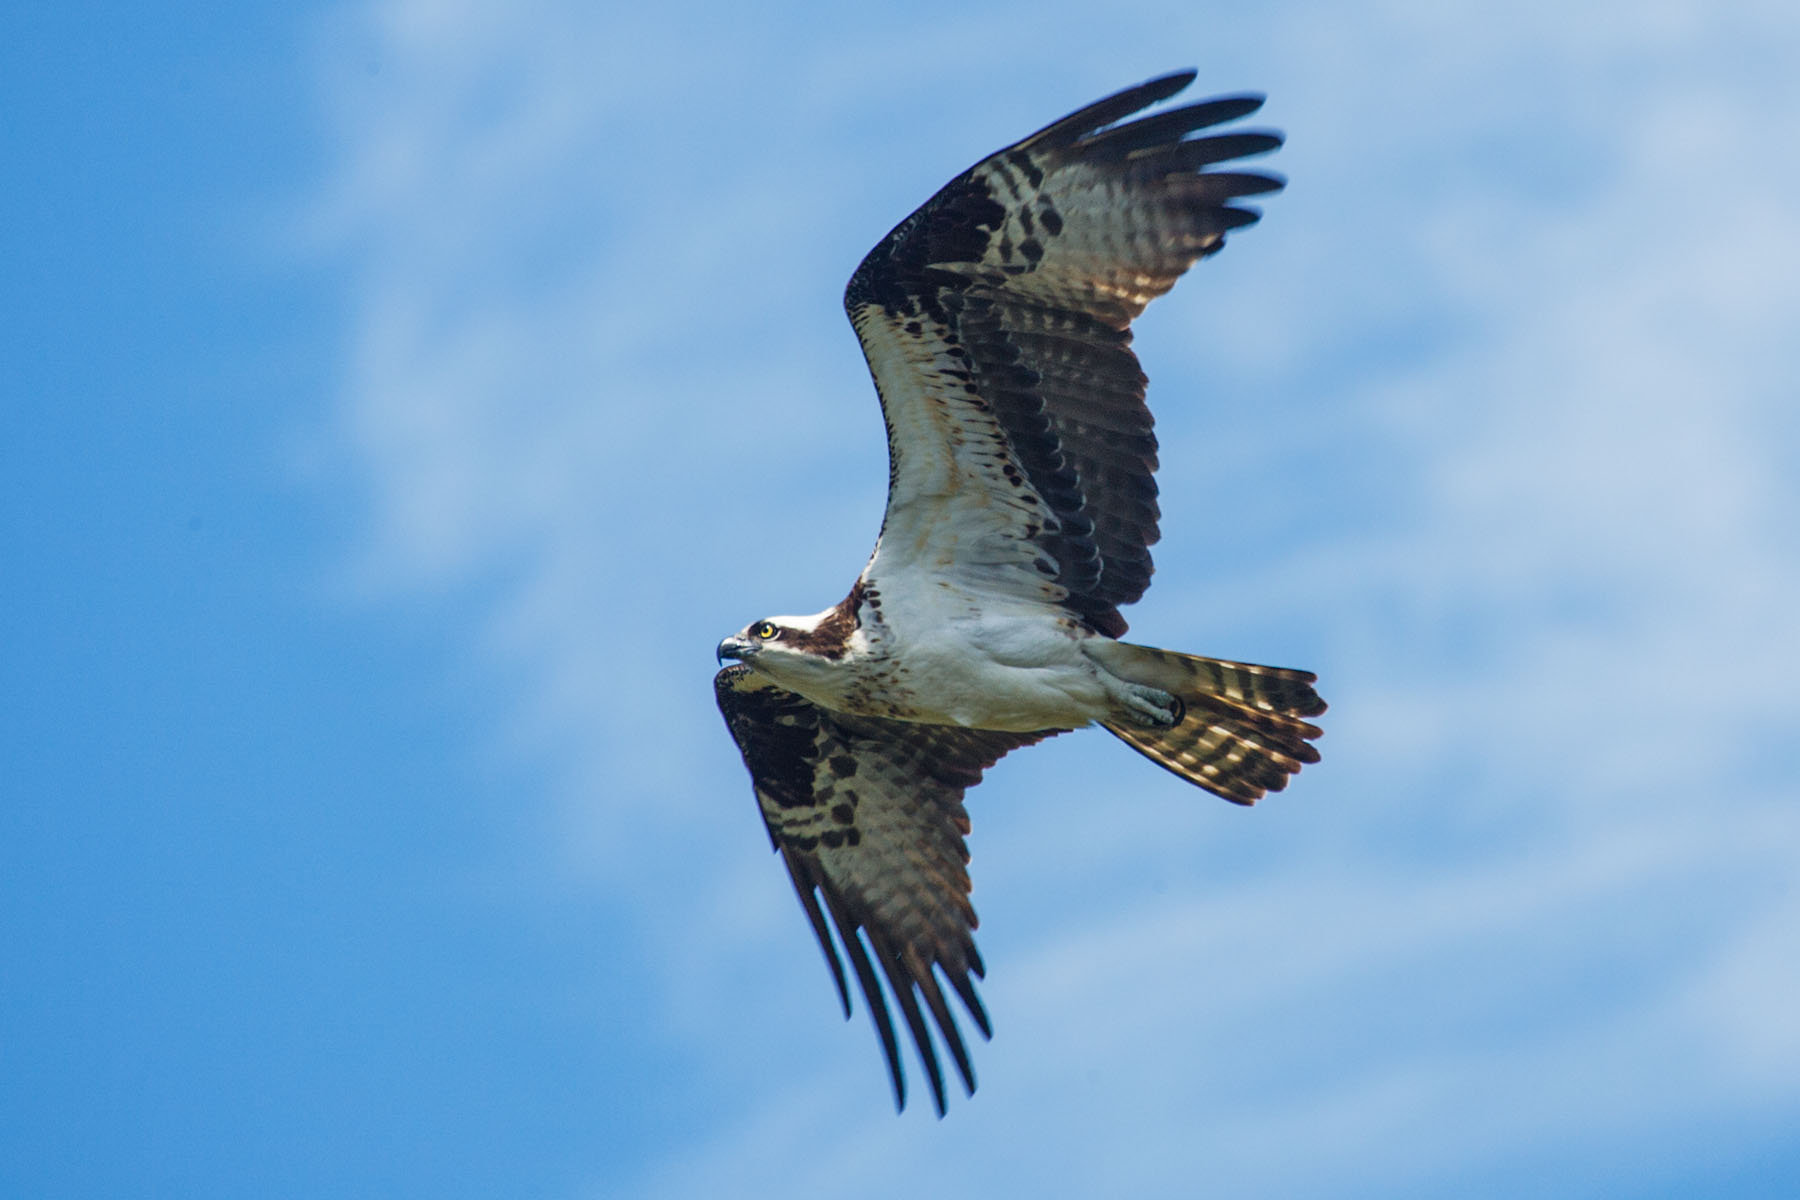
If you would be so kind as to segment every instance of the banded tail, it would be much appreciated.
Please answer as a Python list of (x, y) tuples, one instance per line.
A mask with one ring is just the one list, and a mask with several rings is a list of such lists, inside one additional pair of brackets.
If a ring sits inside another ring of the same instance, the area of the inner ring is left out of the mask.
[(1319, 751), (1310, 744), (1323, 730), (1303, 719), (1325, 712), (1327, 705), (1312, 688), (1317, 676), (1309, 672), (1219, 660), (1120, 642), (1106, 647), (1104, 665), (1122, 678), (1158, 687), (1177, 696), (1186, 708), (1180, 720), (1167, 730), (1104, 722), (1104, 727), (1149, 759), (1173, 773), (1234, 803), (1250, 805), (1269, 791), (1281, 791), (1303, 765), (1320, 761)]

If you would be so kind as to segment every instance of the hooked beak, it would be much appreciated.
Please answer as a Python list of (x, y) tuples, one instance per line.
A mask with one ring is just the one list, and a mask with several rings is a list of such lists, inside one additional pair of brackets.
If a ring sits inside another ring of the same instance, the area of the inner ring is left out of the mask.
[(753, 644), (743, 637), (736, 635), (732, 635), (721, 641), (716, 649), (716, 659), (721, 663), (727, 659), (733, 659), (741, 661), (747, 658), (753, 649)]

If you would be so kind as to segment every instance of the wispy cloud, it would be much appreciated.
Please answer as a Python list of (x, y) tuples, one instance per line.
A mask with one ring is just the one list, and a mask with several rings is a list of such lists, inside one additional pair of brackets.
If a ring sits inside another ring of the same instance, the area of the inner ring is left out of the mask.
[[(1774, 149), (1800, 143), (1799, 20), (1777, 5), (1612, 4), (1572, 22), (1566, 6), (1286, 5), (1224, 25), (1178, 6), (1078, 38), (1037, 7), (864, 31), (846, 16), (757, 24), (710, 10), (603, 20), (549, 1), (527, 9), (385, 3), (352, 9), (320, 37), (340, 155), (317, 208), (316, 235), (349, 271), (340, 445), (371, 500), (363, 576), (377, 593), (476, 592), (486, 614), (478, 652), (507, 687), (505, 738), (559, 779), (568, 869), (632, 897), (647, 941), (671, 946), (665, 975), (644, 988), (712, 1073), (692, 1084), (693, 1129), (595, 1175), (672, 1195), (795, 1183), (894, 1195), (926, 1138), (950, 1178), (1173, 1191), (1204, 1156), (1209, 1179), (1383, 1195), (1595, 1147), (1605, 1160), (1706, 1117), (1800, 1106), (1800, 1031), (1778, 998), (1796, 983), (1795, 698), (1786, 677), (1800, 660), (1795, 314), (1800, 311), (1800, 167)], [(964, 162), (1065, 108), (1199, 52), (1274, 94), (1269, 117), (1296, 135), (1277, 163), (1294, 178), (1268, 220), (1153, 310), (1140, 337), (1162, 423), (1168, 536), (1138, 626), (1146, 640), (1318, 668), (1332, 703), (1325, 763), (1252, 818), (1221, 814), (1106, 744), (1046, 747), (1004, 764), (975, 798), (977, 886), (1000, 1040), (982, 1052), (983, 1094), (940, 1127), (888, 1118), (866, 1029), (834, 1030), (827, 984), (756, 825), (745, 781), (707, 695), (708, 647), (753, 615), (815, 607), (842, 592), (873, 538), (885, 472), (871, 389), (837, 305), (837, 288), (867, 244)]]

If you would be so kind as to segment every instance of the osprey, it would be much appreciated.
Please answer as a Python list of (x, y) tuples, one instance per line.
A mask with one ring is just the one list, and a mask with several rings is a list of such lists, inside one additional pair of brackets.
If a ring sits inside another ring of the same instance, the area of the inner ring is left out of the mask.
[(1226, 96), (1119, 123), (1188, 86), (1194, 71), (1154, 79), (1083, 108), (963, 172), (879, 242), (851, 277), (844, 300), (880, 395), (889, 452), (889, 497), (875, 550), (844, 601), (811, 616), (768, 616), (720, 642), (716, 699), (747, 766), (772, 841), (784, 861), (849, 1015), (850, 995), (827, 915), (867, 1001), (901, 1109), (906, 1087), (892, 1018), (879, 981), (884, 976), (927, 1073), (939, 1116), (945, 1112), (944, 1081), (922, 1003), (971, 1094), (976, 1086), (966, 1046), (941, 984), (953, 989), (984, 1038), (992, 1028), (970, 978), (985, 973), (974, 943), (963, 794), (1006, 752), (1096, 723), (1160, 766), (1230, 801), (1249, 805), (1318, 757), (1309, 718), (1325, 711), (1308, 672), (1210, 659), (1128, 643), (1120, 610), (1148, 589), (1158, 525), (1156, 439), (1128, 326), (1147, 303), (1259, 214), (1232, 202), (1282, 187), (1272, 175), (1208, 168), (1279, 147), (1279, 135), (1258, 131), (1188, 136), (1258, 110), (1261, 96)]

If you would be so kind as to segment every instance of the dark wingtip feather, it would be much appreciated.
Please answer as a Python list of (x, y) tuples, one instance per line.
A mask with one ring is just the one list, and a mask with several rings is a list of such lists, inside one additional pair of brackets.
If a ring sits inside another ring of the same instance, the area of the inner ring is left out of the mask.
[(1226, 206), (1217, 209), (1218, 222), (1227, 231), (1244, 227), (1258, 222), (1262, 216), (1261, 210)]
[(992, 1030), (988, 1014), (985, 1008), (967, 975), (959, 973), (950, 979), (951, 983), (985, 1040), (992, 1038)]
[(922, 973), (916, 974), (920, 990), (957, 1068), (966, 1092), (972, 1096), (976, 1086), (973, 1068), (964, 1038), (952, 1014), (936, 977), (928, 966)]
[(1244, 92), (1233, 94), (1223, 94), (1205, 102), (1205, 106), (1216, 108), (1222, 113), (1229, 113), (1218, 117), (1215, 123), (1233, 119), (1258, 111), (1263, 107), (1267, 99), (1266, 94), (1261, 92)]
[(929, 1031), (918, 1003), (918, 996), (899, 961), (879, 944), (873, 944), (874, 948), (927, 1073), (937, 1113), (940, 1118), (947, 1114), (947, 1106), (943, 1075)]
[[(1197, 68), (1186, 68), (1177, 71), (1154, 77), (1140, 84), (1127, 88), (1089, 106), (1082, 112), (1099, 109), (1102, 105), (1131, 103), (1132, 107), (1120, 115), (1126, 115), (1162, 101), (1182, 91), (1194, 82), (1198, 75)], [(1114, 117), (1101, 124), (1109, 124), (1118, 117)]]
[(1287, 186), (1287, 179), (1282, 173), (1271, 171), (1249, 172), (1208, 172), (1199, 177), (1207, 182), (1210, 187), (1216, 189), (1225, 197), (1240, 197), (1266, 194), (1282, 190)]
[(828, 889), (823, 894), (845, 951), (850, 957), (874, 1025), (879, 1037), (892, 1082), (897, 1111), (904, 1111), (906, 1095), (905, 1078), (892, 1018), (875, 971), (854, 922)]
[(1220, 97), (1162, 112), (1097, 132), (1080, 140), (1079, 149), (1085, 159), (1103, 161), (1115, 161), (1139, 151), (1153, 151), (1179, 140), (1189, 133), (1238, 119), (1260, 109), (1265, 101), (1261, 94)]
[(1279, 132), (1266, 130), (1257, 130), (1214, 135), (1170, 144), (1146, 152), (1142, 159), (1134, 158), (1133, 167), (1152, 164), (1158, 168), (1173, 171), (1193, 171), (1220, 162), (1269, 153), (1281, 147), (1285, 139)]
[(1180, 92), (1192, 84), (1199, 74), (1197, 68), (1185, 68), (1149, 79), (1134, 89), (1127, 90), (1142, 93), (1148, 97), (1142, 103), (1146, 105), (1158, 102)]
[(804, 877), (794, 856), (783, 850), (782, 856), (811, 927), (831, 971), (846, 1019), (851, 1016), (852, 1008), (842, 961), (835, 948), (818, 901), (815, 885)]
[(1183, 90), (1197, 77), (1197, 71), (1191, 68), (1155, 78), (1113, 94), (1076, 111), (1043, 128), (1017, 145), (1018, 150), (1051, 149), (1069, 145), (1085, 134), (1101, 128), (1163, 100)]

